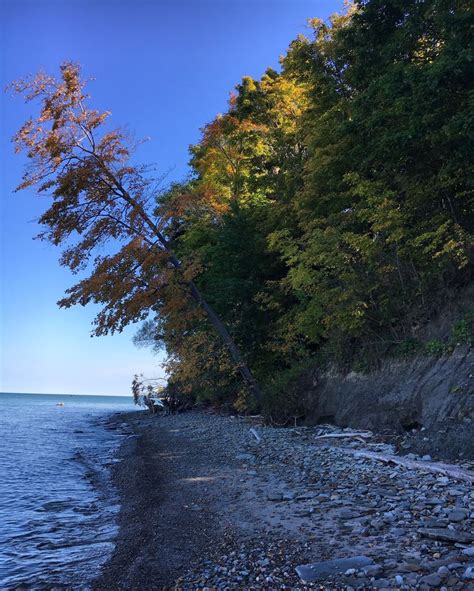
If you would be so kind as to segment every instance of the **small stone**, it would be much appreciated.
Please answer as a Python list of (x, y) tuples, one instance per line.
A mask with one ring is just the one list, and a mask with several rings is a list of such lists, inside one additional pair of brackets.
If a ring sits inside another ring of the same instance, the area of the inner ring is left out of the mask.
[(240, 453), (236, 455), (236, 459), (242, 461), (253, 461), (255, 460), (255, 456), (251, 454), (245, 453)]
[(317, 500), (320, 502), (325, 502), (330, 500), (330, 496), (328, 494), (322, 493), (317, 496)]
[(403, 577), (400, 575), (396, 575), (395, 578), (395, 583), (398, 585), (403, 585), (404, 581)]
[(382, 568), (379, 564), (375, 564), (363, 568), (363, 572), (368, 576), (376, 576), (376, 575), (381, 573), (382, 572)]
[(452, 562), (454, 563), (450, 563), (447, 565), (450, 570), (455, 570), (460, 568), (463, 567), (462, 563), (458, 562)]
[(399, 569), (403, 572), (417, 572), (421, 570), (421, 568), (420, 564), (416, 563), (408, 563), (408, 562), (400, 565)]
[(465, 512), (461, 510), (452, 510), (448, 515), (448, 519), (452, 522), (460, 522), (464, 520), (467, 516)]
[(469, 557), (474, 557), (474, 547), (470, 547), (468, 548), (464, 548), (462, 551), (463, 554)]
[(388, 511), (383, 514), (384, 521), (387, 523), (391, 523), (395, 521), (396, 520), (396, 516), (393, 511)]
[(384, 560), (384, 568), (387, 570), (395, 569), (397, 566), (397, 561), (393, 559), (386, 559), (388, 560)]
[(338, 517), (342, 519), (352, 519), (359, 516), (358, 515), (358, 514), (349, 509), (343, 509), (338, 513)]
[(284, 500), (283, 499), (283, 494), (280, 492), (271, 492), (267, 494), (267, 499), (270, 501), (275, 501), (275, 502)]
[(436, 574), (431, 574), (425, 576), (421, 578), (421, 582), (426, 584), (432, 587), (436, 587), (440, 585), (441, 583), (441, 578)]
[(450, 570), (445, 566), (441, 566), (438, 570), (437, 573), (439, 576), (443, 578), (449, 575), (450, 574)]
[(431, 456), (427, 454), (427, 455), (422, 456), (422, 461), (431, 461), (432, 459), (432, 457)]
[(402, 537), (406, 534), (406, 530), (402, 528), (396, 527), (395, 527), (390, 530), (390, 532), (391, 534), (398, 537)]
[(463, 575), (463, 578), (469, 580), (474, 580), (474, 566), (468, 566), (465, 571)]

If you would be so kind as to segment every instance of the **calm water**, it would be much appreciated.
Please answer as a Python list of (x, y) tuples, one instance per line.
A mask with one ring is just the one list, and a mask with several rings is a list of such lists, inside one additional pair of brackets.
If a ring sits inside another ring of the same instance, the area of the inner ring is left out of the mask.
[[(131, 399), (118, 397), (33, 395), (29, 394), (0, 394), (0, 589), (39, 590), (68, 589), (85, 590), (111, 552), (116, 531), (115, 521), (118, 505), (109, 482), (109, 468), (113, 460), (113, 453), (124, 436), (117, 431), (109, 431), (104, 428), (104, 423), (112, 412), (134, 409)], [(64, 402), (64, 406), (57, 406), (57, 402)]]

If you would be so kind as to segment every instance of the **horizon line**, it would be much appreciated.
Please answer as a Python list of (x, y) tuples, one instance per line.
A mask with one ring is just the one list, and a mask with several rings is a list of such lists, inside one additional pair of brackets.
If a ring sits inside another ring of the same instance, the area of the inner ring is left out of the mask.
[(69, 393), (61, 393), (39, 392), (22, 392), (18, 391), (16, 392), (4, 391), (0, 391), (0, 395), (3, 394), (8, 394), (31, 395), (41, 395), (64, 396), (88, 396), (95, 397), (99, 396), (106, 397), (114, 397), (133, 398), (132, 394), (91, 394)]

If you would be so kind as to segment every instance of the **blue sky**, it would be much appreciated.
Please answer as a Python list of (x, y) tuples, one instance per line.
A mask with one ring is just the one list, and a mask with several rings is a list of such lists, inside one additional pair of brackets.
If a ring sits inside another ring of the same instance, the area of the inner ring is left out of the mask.
[[(342, 0), (176, 0), (172, 1), (108, 0), (0, 0), (0, 84), (2, 88), (17, 77), (35, 73), (40, 68), (53, 73), (64, 60), (82, 63), (84, 74), (95, 78), (89, 88), (94, 107), (112, 111), (113, 125), (128, 125), (138, 138), (151, 137), (138, 153), (140, 161), (156, 163), (159, 171), (168, 172), (170, 180), (182, 178), (187, 172), (188, 146), (199, 139), (199, 129), (217, 114), (225, 111), (229, 93), (243, 75), (260, 76), (268, 66), (278, 68), (278, 58), (297, 35), (306, 31), (306, 19), (313, 17), (327, 18), (333, 12), (342, 10)], [(47, 197), (37, 197), (31, 190), (13, 194), (25, 164), (24, 156), (14, 155), (10, 138), (32, 111), (21, 100), (2, 93), (0, 123), (0, 200), (0, 270), (1, 274), (0, 299), (0, 391), (126, 395), (134, 372), (161, 377), (160, 358), (145, 350), (135, 348), (130, 341), (137, 327), (130, 327), (121, 334), (108, 337), (90, 338), (90, 324), (97, 311), (94, 307), (60, 310), (55, 304), (75, 278), (57, 263), (59, 251), (50, 245), (32, 240), (39, 228), (34, 220), (46, 207)]]

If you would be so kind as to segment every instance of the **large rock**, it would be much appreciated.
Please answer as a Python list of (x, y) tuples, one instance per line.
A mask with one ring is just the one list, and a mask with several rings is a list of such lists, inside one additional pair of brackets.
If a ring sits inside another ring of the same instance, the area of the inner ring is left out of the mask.
[(343, 558), (296, 566), (295, 570), (303, 582), (310, 583), (323, 580), (331, 576), (345, 573), (349, 569), (359, 569), (373, 564), (373, 560), (365, 556), (357, 556), (353, 557)]

